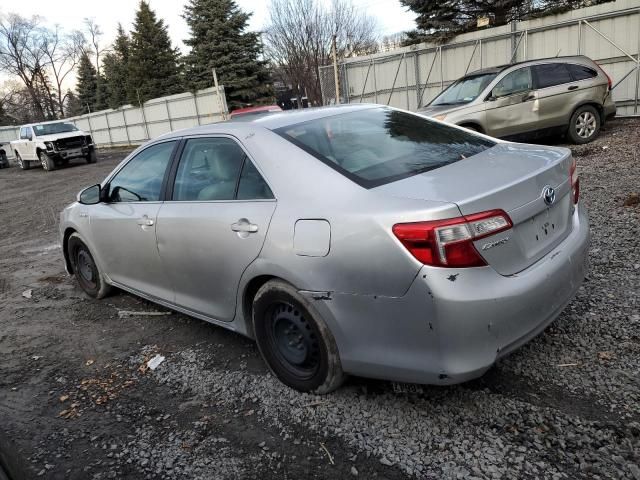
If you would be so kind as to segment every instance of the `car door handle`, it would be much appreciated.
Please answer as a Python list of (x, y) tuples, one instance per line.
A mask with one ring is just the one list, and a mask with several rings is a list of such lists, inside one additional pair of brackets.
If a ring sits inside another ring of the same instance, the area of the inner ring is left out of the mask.
[(249, 222), (245, 220), (241, 220), (232, 224), (231, 225), (231, 230), (235, 232), (248, 233), (256, 233), (258, 230), (258, 226)]
[(154, 220), (150, 219), (148, 216), (144, 215), (142, 218), (138, 219), (137, 224), (141, 226), (153, 226), (154, 224)]
[(569, 90), (575, 90), (579, 88), (577, 85), (571, 85), (573, 86), (569, 86), (568, 89)]

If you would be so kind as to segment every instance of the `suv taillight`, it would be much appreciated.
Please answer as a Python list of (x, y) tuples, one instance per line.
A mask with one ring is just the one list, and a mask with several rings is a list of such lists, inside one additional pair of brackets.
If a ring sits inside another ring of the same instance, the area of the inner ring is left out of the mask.
[(596, 63), (596, 64), (600, 70), (604, 73), (607, 78), (608, 82), (608, 90), (611, 90), (612, 88), (612, 80), (610, 76), (608, 74), (600, 65)]
[(450, 219), (410, 223), (397, 224), (393, 226), (393, 233), (415, 258), (424, 264), (433, 266), (457, 268), (485, 266), (485, 262), (476, 249), (473, 242), (485, 237), (510, 229), (513, 225), (508, 215), (502, 210), (492, 210), (476, 214)]
[(571, 183), (572, 192), (572, 196), (574, 204), (578, 204), (580, 189), (579, 178), (577, 170), (577, 164), (575, 158), (572, 158), (572, 162), (570, 168), (569, 175)]

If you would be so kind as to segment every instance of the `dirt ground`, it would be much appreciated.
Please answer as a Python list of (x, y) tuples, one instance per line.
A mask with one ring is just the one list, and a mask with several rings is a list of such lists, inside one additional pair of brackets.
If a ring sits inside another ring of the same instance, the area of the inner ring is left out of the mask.
[[(639, 206), (622, 206), (627, 194), (640, 190), (640, 121), (618, 120), (611, 124), (596, 143), (575, 149), (581, 174), (583, 200), (590, 207), (594, 238), (591, 253), (592, 273), (584, 288), (558, 321), (530, 345), (504, 360), (481, 379), (461, 386), (442, 388), (394, 385), (388, 382), (352, 379), (337, 393), (323, 398), (290, 392), (270, 376), (251, 340), (177, 313), (156, 316), (126, 315), (121, 312), (167, 312), (125, 292), (98, 301), (88, 298), (65, 273), (58, 244), (58, 214), (82, 187), (99, 182), (128, 153), (124, 150), (101, 151), (98, 164), (77, 163), (51, 173), (14, 167), (0, 171), (0, 462), (13, 478), (251, 478), (272, 479), (325, 478), (632, 478), (639, 480), (640, 396), (640, 309)], [(154, 372), (145, 368), (147, 361), (158, 353), (167, 358)], [(626, 228), (622, 241), (615, 235)]]

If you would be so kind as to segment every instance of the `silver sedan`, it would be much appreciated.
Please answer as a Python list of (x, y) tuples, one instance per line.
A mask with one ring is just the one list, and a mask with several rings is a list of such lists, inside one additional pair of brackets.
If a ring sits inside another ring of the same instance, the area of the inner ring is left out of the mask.
[(257, 116), (244, 121), (213, 124), (163, 135), (132, 152), (102, 183), (85, 189), (61, 214), (60, 231), (66, 267), (87, 294), (101, 299), (113, 286), (255, 339), (267, 364), (281, 381), (298, 390), (325, 393), (338, 387), (347, 374), (416, 383), (453, 384), (480, 376), (498, 359), (539, 334), (573, 298), (584, 277), (589, 234), (587, 214), (580, 200), (576, 163), (567, 149), (504, 142), (404, 111), (375, 105), (358, 105)]

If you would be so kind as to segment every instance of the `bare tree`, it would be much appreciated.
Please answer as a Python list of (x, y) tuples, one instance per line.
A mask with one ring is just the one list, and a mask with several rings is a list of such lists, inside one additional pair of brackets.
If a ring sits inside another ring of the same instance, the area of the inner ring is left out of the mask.
[(101, 60), (100, 59), (103, 53), (108, 51), (108, 47), (101, 47), (100, 43), (103, 32), (98, 24), (96, 23), (94, 18), (85, 18), (84, 20), (85, 26), (88, 36), (89, 43), (91, 44), (93, 54), (95, 59), (95, 66), (98, 77), (100, 77)]
[(65, 114), (64, 107), (67, 95), (64, 91), (63, 84), (69, 75), (75, 68), (78, 63), (81, 54), (86, 44), (86, 40), (82, 32), (76, 31), (64, 36), (57, 24), (53, 30), (47, 30), (43, 31), (42, 45), (47, 68), (50, 72), (54, 82), (55, 82), (53, 95), (55, 95), (57, 113), (61, 119)]
[(355, 54), (368, 53), (377, 49), (376, 23), (372, 18), (359, 10), (348, 0), (334, 0), (328, 8), (320, 0), (272, 0), (269, 10), (269, 18), (270, 22), (265, 31), (265, 55), (271, 61), (275, 72), (281, 75), (283, 81), (291, 86), (299, 95), (306, 94), (313, 105), (322, 103), (319, 67), (330, 63), (333, 35), (336, 35), (336, 50), (339, 58)]
[(42, 47), (40, 20), (37, 16), (28, 19), (16, 14), (8, 14), (0, 19), (0, 69), (9, 74), (17, 77), (21, 80), (25, 87), (35, 110), (34, 114), (35, 120), (44, 120), (46, 116), (46, 108), (42, 93), (44, 73), (44, 51)]

